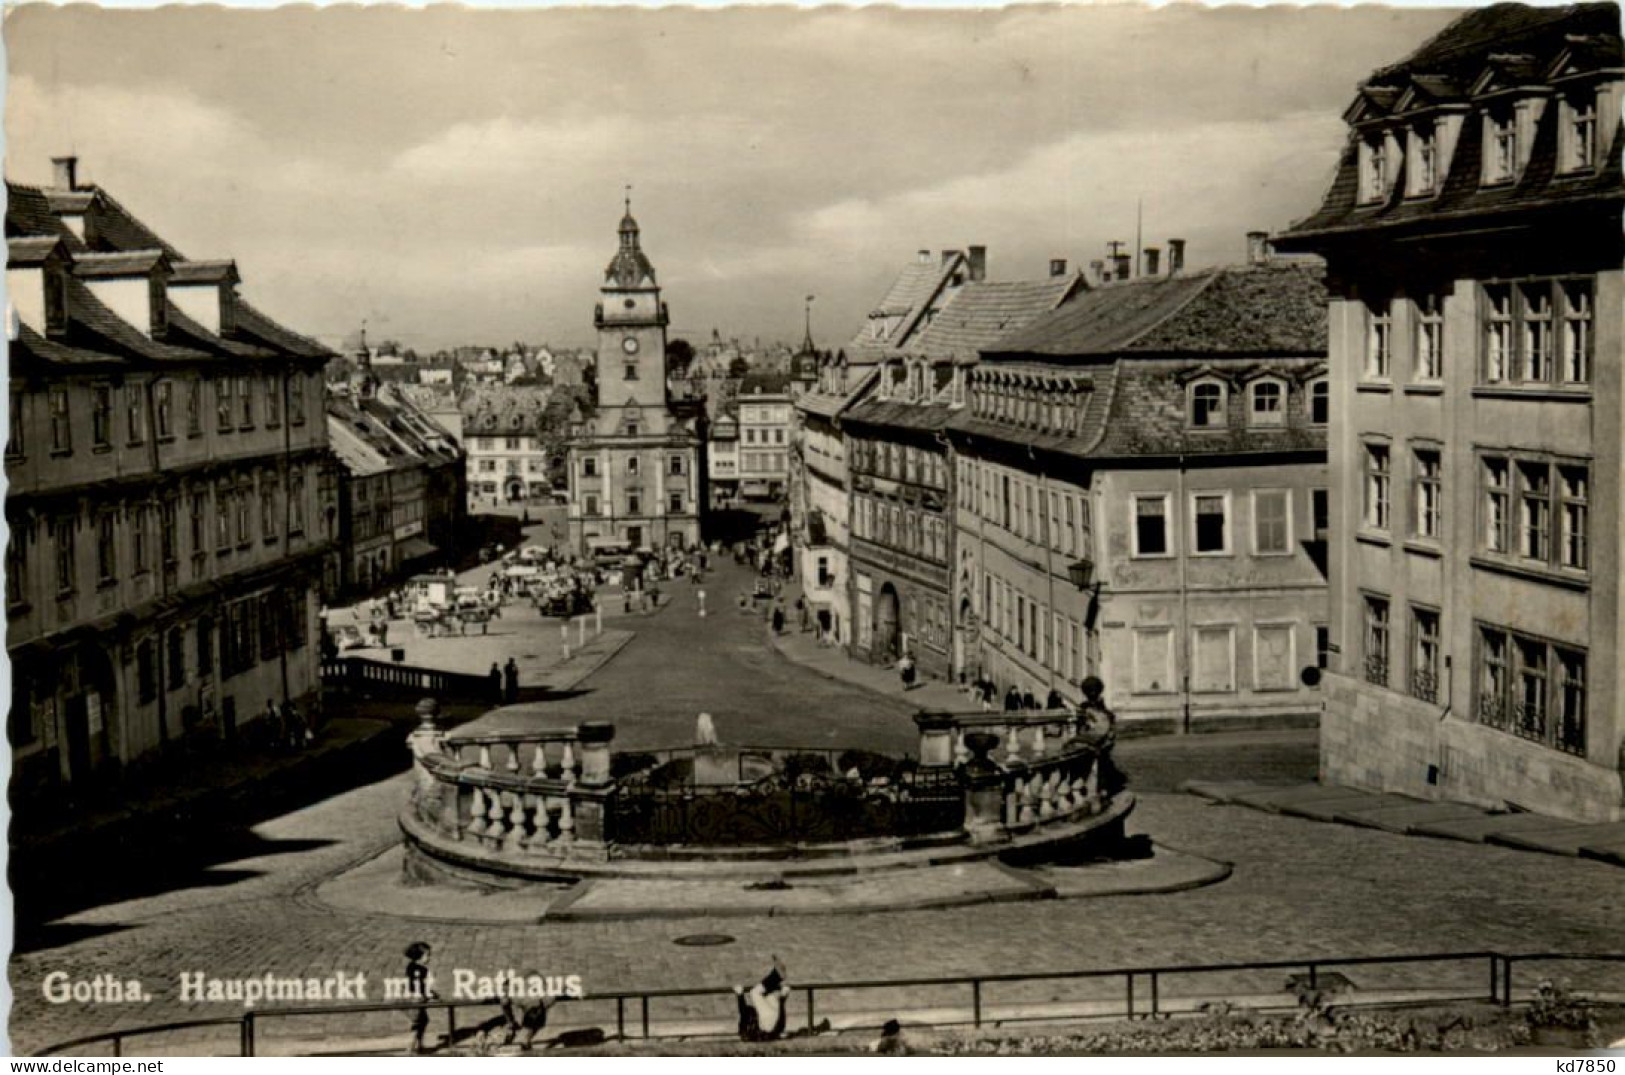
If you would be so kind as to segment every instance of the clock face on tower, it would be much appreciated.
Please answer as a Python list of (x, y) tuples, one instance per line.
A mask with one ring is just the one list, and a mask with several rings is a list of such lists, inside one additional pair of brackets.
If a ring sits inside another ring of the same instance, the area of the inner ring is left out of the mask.
[(622, 346), (624, 352), (629, 355), (633, 355), (637, 353), (639, 349), (639, 342), (635, 337), (631, 336), (623, 337)]

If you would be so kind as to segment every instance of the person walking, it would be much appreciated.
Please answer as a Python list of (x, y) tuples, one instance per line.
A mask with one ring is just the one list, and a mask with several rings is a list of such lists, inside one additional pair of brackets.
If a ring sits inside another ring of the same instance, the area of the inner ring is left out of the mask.
[(897, 665), (904, 692), (913, 689), (916, 681), (916, 667), (914, 659), (910, 653), (905, 650), (899, 660)]
[(1014, 712), (1020, 710), (1022, 702), (1021, 697), (1013, 683), (1008, 689), (1004, 698), (1004, 712)]
[(431, 947), (428, 943), (419, 941), (408, 946), (404, 953), (407, 959), (406, 974), (407, 992), (412, 999), (422, 1002), (413, 1011), (410, 1027), (412, 1034), (410, 1050), (412, 1054), (419, 1055), (425, 1052), (424, 1037), (429, 1024), (428, 1002), (438, 996), (429, 987), (429, 962)]
[(510, 656), (503, 670), (505, 689), (505, 702), (511, 705), (517, 703), (519, 696), (519, 671), (515, 659)]
[(771, 617), (772, 629), (774, 635), (782, 634), (785, 620), (785, 616), (783, 608), (781, 604), (776, 604), (773, 608)]
[(487, 676), (489, 693), (493, 704), (500, 704), (503, 696), (503, 671), (497, 662), (493, 662), (490, 670)]

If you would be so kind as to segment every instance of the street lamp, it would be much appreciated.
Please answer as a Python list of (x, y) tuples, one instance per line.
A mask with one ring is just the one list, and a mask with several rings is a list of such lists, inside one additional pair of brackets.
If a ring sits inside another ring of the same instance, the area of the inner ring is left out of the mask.
[(1081, 591), (1093, 589), (1098, 595), (1099, 584), (1094, 581), (1095, 564), (1089, 559), (1085, 558), (1074, 562), (1067, 567), (1067, 574), (1070, 581)]

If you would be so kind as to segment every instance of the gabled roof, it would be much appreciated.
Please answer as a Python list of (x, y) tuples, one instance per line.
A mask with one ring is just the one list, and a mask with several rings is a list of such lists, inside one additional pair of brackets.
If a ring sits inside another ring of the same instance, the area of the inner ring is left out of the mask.
[(1051, 311), (1085, 287), (1082, 276), (1074, 274), (1033, 281), (973, 281), (957, 289), (942, 309), (936, 313), (929, 325), (904, 347), (907, 353), (937, 360), (975, 360), (979, 352)]
[(1568, 34), (1619, 36), (1621, 14), (1614, 3), (1588, 3), (1557, 7), (1535, 7), (1518, 3), (1499, 3), (1465, 12), (1400, 62), (1377, 70), (1369, 81), (1373, 83), (1392, 84), (1407, 74), (1418, 73), (1452, 75), (1466, 83), (1478, 76), (1491, 54), (1549, 54), (1562, 47)]
[(7, 239), (7, 268), (22, 268), (37, 267), (44, 264), (54, 251), (65, 248), (65, 243), (57, 236), (27, 236)]
[(74, 259), (74, 275), (86, 279), (128, 277), (149, 275), (155, 271), (168, 272), (169, 262), (164, 251), (159, 248), (111, 253), (83, 253)]
[(997, 341), (984, 351), (984, 356), (1018, 357), (1025, 355), (1095, 359), (1126, 353), (1186, 355), (1223, 354), (1271, 354), (1322, 355), (1326, 354), (1326, 292), (1318, 270), (1288, 263), (1216, 268), (1187, 275), (1162, 276), (1114, 283), (1083, 293), (1026, 328)]
[[(846, 348), (853, 365), (877, 361), (899, 343), (907, 340), (921, 317), (955, 274), (968, 272), (966, 255), (957, 251), (944, 258), (911, 262), (903, 268), (884, 297)], [(868, 326), (877, 320), (900, 318), (885, 339), (873, 339)]]
[(5, 229), (7, 237), (30, 236), (55, 236), (61, 238), (72, 250), (83, 250), (84, 245), (51, 209), (48, 198), (42, 190), (8, 181)]
[(199, 261), (177, 261), (172, 266), (171, 284), (237, 284), (240, 280), (234, 259)]

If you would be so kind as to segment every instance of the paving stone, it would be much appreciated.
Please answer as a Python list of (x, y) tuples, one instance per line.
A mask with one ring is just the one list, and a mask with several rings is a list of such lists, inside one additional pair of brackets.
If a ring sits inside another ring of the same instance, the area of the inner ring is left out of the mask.
[(1625, 824), (1576, 824), (1548, 818), (1548, 827), (1494, 832), (1487, 837), (1487, 842), (1563, 855), (1577, 855), (1582, 847), (1592, 844), (1605, 844), (1612, 840), (1625, 840)]
[(1276, 807), (1277, 812), (1289, 816), (1320, 821), (1335, 821), (1340, 812), (1346, 810), (1375, 807), (1387, 804), (1382, 796), (1370, 793), (1354, 792), (1343, 789), (1345, 794), (1307, 798), (1283, 802)]
[(1403, 804), (1387, 804), (1370, 808), (1345, 811), (1338, 814), (1336, 820), (1352, 824), (1361, 825), (1396, 833), (1407, 834), (1419, 831), (1419, 826), (1442, 821), (1461, 820), (1485, 816), (1483, 810), (1465, 804), (1451, 803), (1422, 803), (1408, 802)]
[(1475, 818), (1424, 823), (1414, 826), (1414, 831), (1420, 834), (1477, 842), (1486, 842), (1491, 835), (1551, 828), (1554, 824), (1553, 819), (1541, 815), (1527, 814), (1491, 814)]
[(1220, 803), (1231, 803), (1239, 795), (1259, 790), (1256, 784), (1245, 782), (1186, 781), (1181, 783), (1180, 790)]

